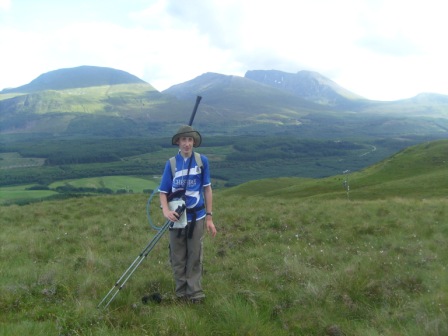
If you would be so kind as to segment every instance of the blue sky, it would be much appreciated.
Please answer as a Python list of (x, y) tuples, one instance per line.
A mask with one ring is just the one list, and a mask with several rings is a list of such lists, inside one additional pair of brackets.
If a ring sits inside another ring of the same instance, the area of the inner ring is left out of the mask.
[(247, 70), (278, 70), (295, 73), (301, 70), (315, 71), (331, 79), (343, 87), (369, 99), (390, 100), (408, 98), (424, 92), (448, 94), (448, 48), (445, 41), (448, 28), (444, 0), (263, 0), (0, 0), (0, 89), (27, 84), (41, 74), (53, 70), (84, 65), (106, 66), (126, 71), (150, 83), (159, 91), (194, 78), (206, 72), (243, 76)]

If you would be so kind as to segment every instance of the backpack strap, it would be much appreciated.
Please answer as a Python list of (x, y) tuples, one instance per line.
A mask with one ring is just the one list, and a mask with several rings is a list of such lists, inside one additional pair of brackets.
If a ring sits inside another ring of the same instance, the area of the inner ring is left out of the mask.
[(198, 166), (201, 170), (201, 175), (203, 171), (203, 165), (202, 161), (201, 156), (199, 153), (195, 152), (194, 151), (195, 159), (195, 160)]
[(174, 157), (172, 157), (169, 159), (171, 168), (172, 177), (173, 179), (175, 175), (176, 163), (176, 158)]
[[(199, 153), (195, 152), (194, 151), (195, 160), (198, 166), (201, 170), (201, 174), (203, 170), (203, 166), (201, 156)], [(170, 163), (172, 176), (174, 179), (176, 167), (176, 159), (175, 157), (172, 157), (169, 159)]]

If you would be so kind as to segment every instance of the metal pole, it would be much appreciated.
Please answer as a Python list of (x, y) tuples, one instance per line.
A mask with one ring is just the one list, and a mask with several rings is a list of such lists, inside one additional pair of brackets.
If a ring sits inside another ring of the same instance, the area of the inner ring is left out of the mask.
[(347, 201), (348, 199), (350, 202), (350, 198), (349, 194), (350, 190), (349, 180), (349, 176), (350, 170), (346, 170), (342, 173), (345, 175), (345, 179), (343, 183), (346, 190), (347, 197)]
[(116, 282), (115, 284), (101, 301), (96, 308), (100, 308), (103, 303), (110, 297), (109, 301), (104, 305), (104, 308), (107, 308), (132, 275), (142, 262), (147, 256), (151, 251), (163, 235), (166, 230), (170, 227), (173, 222), (168, 220), (148, 244), (127, 269)]

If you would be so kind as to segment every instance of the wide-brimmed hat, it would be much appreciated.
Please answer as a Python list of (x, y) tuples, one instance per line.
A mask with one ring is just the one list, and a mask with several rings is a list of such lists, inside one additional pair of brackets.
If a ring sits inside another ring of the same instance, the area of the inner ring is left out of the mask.
[(199, 147), (201, 143), (202, 139), (200, 133), (195, 130), (190, 126), (186, 125), (180, 127), (176, 134), (172, 137), (172, 145), (177, 145), (177, 141), (178, 141), (180, 137), (192, 137), (194, 140), (194, 147)]

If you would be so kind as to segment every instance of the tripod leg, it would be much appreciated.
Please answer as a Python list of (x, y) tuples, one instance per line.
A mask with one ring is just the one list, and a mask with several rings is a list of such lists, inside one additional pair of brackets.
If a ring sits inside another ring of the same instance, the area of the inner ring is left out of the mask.
[(125, 284), (141, 263), (147, 256), (157, 243), (163, 235), (165, 231), (169, 228), (172, 222), (168, 220), (161, 229), (157, 233), (149, 243), (139, 255), (132, 263), (116, 282), (115, 284), (97, 306), (98, 309), (112, 294), (112, 296), (104, 307), (105, 309), (110, 304), (118, 293), (124, 286)]

